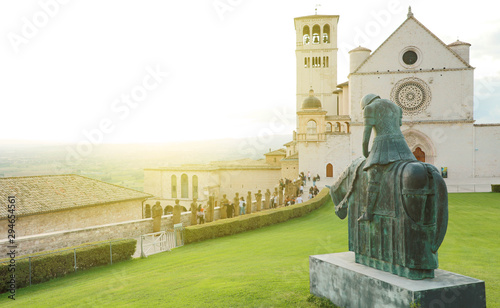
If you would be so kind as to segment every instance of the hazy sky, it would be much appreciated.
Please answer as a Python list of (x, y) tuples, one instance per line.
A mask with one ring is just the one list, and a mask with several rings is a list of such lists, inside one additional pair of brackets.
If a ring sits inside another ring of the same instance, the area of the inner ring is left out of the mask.
[[(320, 3), (318, 14), (340, 15), (339, 26), (338, 83), (346, 81), (348, 70), (348, 50), (360, 44), (374, 50), (405, 20), (409, 4), (417, 19), (447, 44), (459, 39), (471, 43), (471, 65), (475, 67), (475, 118), (478, 123), (500, 122), (500, 61), (497, 56), (500, 45), (500, 21), (497, 10), (488, 9), (492, 1), (480, 0), (465, 8), (454, 1), (310, 1), (221, 0), (187, 1), (147, 0), (68, 0), (12, 1), (2, 0), (0, 4), (0, 75), (1, 123), (0, 140), (12, 139), (77, 142), (84, 140), (99, 142), (158, 142), (288, 134), (295, 128), (295, 42), (294, 17), (314, 14), (315, 4)], [(366, 33), (367, 25), (379, 24), (366, 37), (360, 37), (359, 33)]]

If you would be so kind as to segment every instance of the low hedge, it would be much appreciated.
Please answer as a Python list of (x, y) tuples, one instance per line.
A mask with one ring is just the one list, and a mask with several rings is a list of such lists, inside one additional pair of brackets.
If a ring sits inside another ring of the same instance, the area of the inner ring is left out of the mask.
[[(75, 271), (74, 264), (74, 249), (76, 249), (77, 271), (83, 270), (102, 265), (110, 264), (110, 241), (105, 241), (97, 242), (50, 251), (42, 252), (26, 256), (22, 256), (15, 263), (15, 272), (9, 272), (9, 262), (0, 263), (0, 294), (9, 291), (10, 279), (11, 274), (15, 273), (15, 280), (16, 288), (29, 286), (29, 259), (26, 257), (31, 257), (31, 268), (32, 272), (31, 279), (32, 284), (44, 282), (57, 277), (61, 277)], [(136, 239), (124, 239), (112, 242), (112, 259), (113, 263), (130, 259), (135, 252), (136, 248)], [(0, 261), (10, 261), (10, 259), (1, 259)]]
[(226, 236), (283, 222), (293, 218), (300, 217), (322, 206), (329, 199), (329, 188), (324, 188), (316, 197), (303, 203), (275, 209), (271, 209), (227, 219), (220, 219), (214, 222), (200, 225), (189, 226), (184, 229), (184, 243), (187, 244), (214, 238)]
[(491, 191), (494, 192), (500, 192), (500, 184), (491, 184)]

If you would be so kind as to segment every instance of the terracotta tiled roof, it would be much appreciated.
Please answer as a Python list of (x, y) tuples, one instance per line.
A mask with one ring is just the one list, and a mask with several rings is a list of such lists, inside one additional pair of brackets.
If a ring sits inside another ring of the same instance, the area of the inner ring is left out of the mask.
[(286, 154), (286, 150), (284, 149), (280, 149), (272, 151), (271, 151), (263, 155), (267, 156), (270, 155), (272, 156), (273, 155), (280, 155), (278, 156), (284, 155)]
[(298, 161), (299, 158), (299, 154), (297, 153), (295, 154), (282, 159), (281, 161)]
[(457, 39), (458, 40), (452, 43), (447, 45), (448, 47), (462, 45), (466, 45), (471, 46), (471, 44), (466, 42), (460, 41)]
[(77, 175), (55, 175), (51, 176), (36, 176), (18, 177), (0, 178), (0, 219), (5, 219), (9, 213), (7, 211), (8, 196), (16, 196), (16, 216), (24, 216), (90, 206), (101, 205), (108, 203), (138, 199), (145, 199), (153, 196), (152, 195), (142, 192)]
[(371, 50), (367, 48), (359, 46), (349, 51), (349, 53), (359, 51), (366, 51), (371, 52)]

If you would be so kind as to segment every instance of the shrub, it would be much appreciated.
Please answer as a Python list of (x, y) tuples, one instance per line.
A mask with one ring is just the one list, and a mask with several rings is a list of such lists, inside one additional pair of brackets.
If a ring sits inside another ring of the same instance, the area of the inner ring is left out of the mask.
[(184, 243), (187, 244), (208, 239), (230, 235), (271, 225), (283, 222), (293, 218), (300, 217), (318, 208), (328, 201), (329, 195), (329, 190), (325, 188), (314, 198), (303, 203), (275, 209), (266, 210), (227, 219), (221, 219), (210, 223), (199, 225), (185, 227), (184, 234), (185, 239)]
[(500, 192), (500, 184), (491, 184), (491, 191), (494, 192)]
[[(77, 270), (83, 270), (110, 263), (110, 246), (109, 241), (102, 241), (51, 251), (38, 253), (27, 256), (22, 256), (20, 260), (16, 260), (15, 276), (16, 284), (16, 288), (28, 286), (30, 277), (29, 272), (30, 265), (28, 257), (31, 257), (31, 283), (34, 284), (50, 280), (57, 277), (61, 277), (75, 271), (74, 264), (74, 252), (76, 248)], [(112, 242), (112, 259), (113, 263), (129, 259), (134, 254), (136, 247), (136, 239), (125, 239)], [(9, 290), (8, 282), (11, 274), (8, 270), (9, 262), (0, 263), (0, 294)], [(10, 259), (3, 259), (2, 261), (10, 261)]]

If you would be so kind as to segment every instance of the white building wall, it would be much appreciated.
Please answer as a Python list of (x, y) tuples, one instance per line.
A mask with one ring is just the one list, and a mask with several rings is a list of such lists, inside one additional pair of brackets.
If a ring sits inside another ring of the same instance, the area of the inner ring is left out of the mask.
[(220, 196), (226, 194), (228, 199), (232, 199), (237, 191), (240, 197), (246, 197), (248, 191), (252, 191), (252, 198), (254, 198), (254, 194), (260, 190), (263, 195), (268, 188), (272, 192), (276, 186), (277, 188), (281, 177), (281, 169), (276, 169), (246, 170), (237, 169), (233, 170), (225, 170), (221, 171), (221, 181)]
[(332, 182), (338, 178), (338, 177), (351, 162), (351, 158), (349, 154), (350, 144), (350, 135), (343, 133), (327, 134), (327, 142), (301, 142), (298, 144), (299, 148), (299, 173), (303, 171), (306, 175), (310, 170), (312, 176), (313, 175), (319, 174), (322, 179), (326, 179), (326, 167), (329, 162), (333, 165), (333, 178), (329, 178)]
[[(474, 153), (475, 178), (496, 177), (500, 178), (500, 177), (500, 124), (493, 125), (480, 125), (474, 126), (475, 144), (473, 149)], [(494, 182), (500, 184), (500, 179), (499, 179)]]

